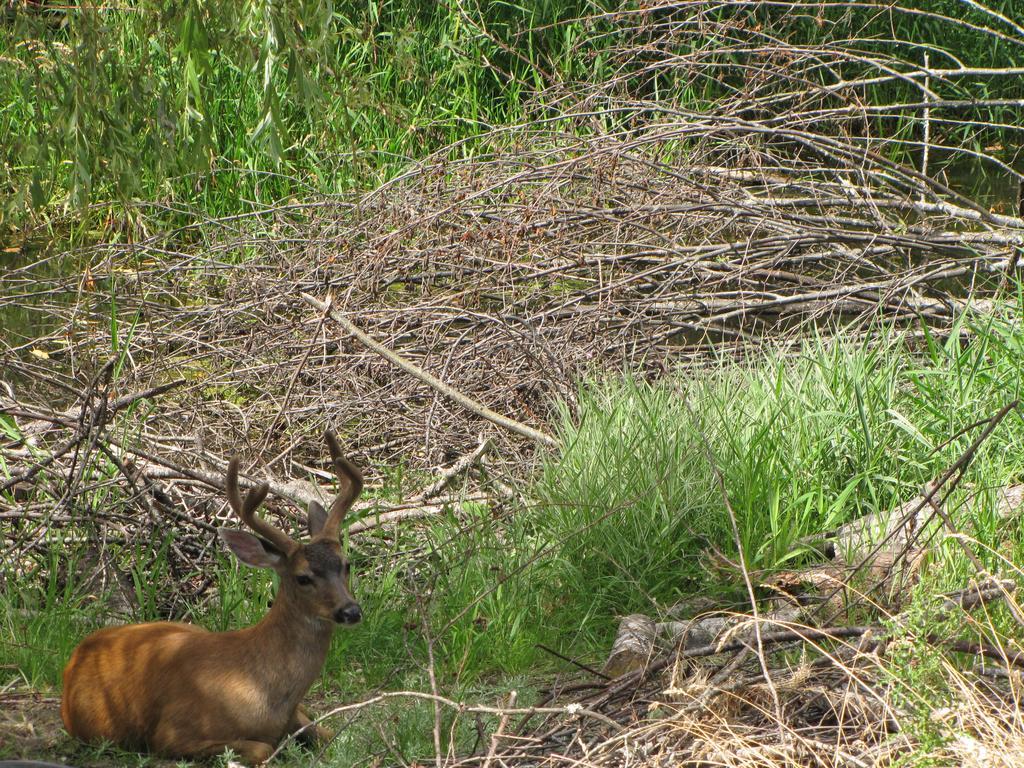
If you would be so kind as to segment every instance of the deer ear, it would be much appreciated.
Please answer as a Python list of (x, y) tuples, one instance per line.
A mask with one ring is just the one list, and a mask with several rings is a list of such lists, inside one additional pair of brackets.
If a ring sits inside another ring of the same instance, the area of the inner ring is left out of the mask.
[(238, 559), (247, 565), (254, 567), (278, 569), (285, 561), (285, 556), (269, 542), (246, 532), (235, 529), (219, 528), (218, 532), (222, 540)]
[(323, 506), (314, 500), (310, 502), (308, 507), (307, 524), (309, 534), (312, 538), (321, 532), (325, 524), (327, 518), (327, 514)]

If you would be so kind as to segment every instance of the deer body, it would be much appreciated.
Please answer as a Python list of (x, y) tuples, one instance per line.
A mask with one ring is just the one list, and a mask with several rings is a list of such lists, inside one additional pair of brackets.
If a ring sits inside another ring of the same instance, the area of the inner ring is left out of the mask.
[[(332, 435), (327, 436), (342, 488), (329, 516), (316, 504), (308, 510), (312, 542), (302, 546), (253, 514), (267, 493), (265, 486), (250, 492), (243, 503), (237, 488), (237, 462), (232, 462), (228, 475), (228, 495), (237, 514), (264, 538), (226, 528), (219, 532), (233, 552), (250, 566), (275, 568), (280, 577), (280, 587), (271, 611), (256, 625), (235, 631), (211, 632), (189, 624), (161, 622), (107, 628), (91, 634), (75, 649), (65, 669), (61, 714), (68, 733), (85, 741), (110, 741), (124, 747), (178, 757), (200, 757), (218, 754), (228, 747), (252, 764), (265, 761), (283, 738), (311, 723), (299, 704), (323, 667), (335, 625), (358, 623), (362, 613), (349, 592), (348, 571), (338, 539), (340, 520), (363, 486), (358, 470), (342, 458)], [(323, 739), (328, 733), (314, 726), (303, 734), (309, 739)]]

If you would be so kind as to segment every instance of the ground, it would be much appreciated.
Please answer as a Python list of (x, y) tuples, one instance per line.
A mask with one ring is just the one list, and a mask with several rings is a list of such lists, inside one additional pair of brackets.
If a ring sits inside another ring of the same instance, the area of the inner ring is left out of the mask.
[[(60, 697), (28, 691), (0, 693), (0, 758), (21, 758), (47, 760), (63, 759), (78, 752), (79, 747), (64, 731), (60, 715)], [(81, 762), (76, 754), (75, 758), (85, 767), (102, 763)]]

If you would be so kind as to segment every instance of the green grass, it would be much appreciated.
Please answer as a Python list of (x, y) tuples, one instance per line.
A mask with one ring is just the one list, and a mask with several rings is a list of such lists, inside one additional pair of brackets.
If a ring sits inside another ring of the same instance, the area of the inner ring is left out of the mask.
[[(555, 588), (566, 619), (559, 630), (575, 634), (581, 625), (610, 630), (614, 616), (638, 610), (658, 614), (689, 593), (709, 591), (737, 592), (735, 573), (723, 581), (709, 565), (715, 550), (734, 558), (737, 547), (711, 461), (721, 473), (748, 567), (762, 574), (800, 562), (807, 555), (798, 540), (868, 513), (892, 508), (914, 497), (926, 482), (939, 476), (979, 433), (973, 426), (1020, 396), (1024, 346), (1019, 297), (1005, 317), (981, 317), (963, 325), (968, 338), (914, 340), (884, 329), (867, 342), (810, 340), (796, 352), (774, 352), (752, 365), (725, 362), (702, 374), (684, 374), (652, 385), (627, 377), (588, 384), (581, 390), (577, 415), (564, 408), (559, 433), (565, 449), (545, 462), (536, 488), (541, 505), (531, 519), (543, 541), (560, 542), (541, 582)], [(949, 507), (988, 568), (1006, 570), (995, 551), (1009, 547), (1019, 558), (1019, 539), (994, 517), (994, 489), (1024, 476), (1024, 419), (1018, 409), (1005, 420), (980, 450)], [(971, 570), (959, 549), (945, 544), (932, 588), (956, 586), (965, 581)]]
[(82, 595), (76, 593), (73, 581), (60, 586), (57, 581), (59, 570), (55, 567), (43, 586), (33, 589), (23, 587), (16, 589), (8, 587), (0, 601), (0, 651), (0, 662), (4, 677), (24, 683), (34, 688), (47, 688), (59, 684), (61, 671), (75, 645), (89, 632), (101, 626), (102, 605), (85, 606)]

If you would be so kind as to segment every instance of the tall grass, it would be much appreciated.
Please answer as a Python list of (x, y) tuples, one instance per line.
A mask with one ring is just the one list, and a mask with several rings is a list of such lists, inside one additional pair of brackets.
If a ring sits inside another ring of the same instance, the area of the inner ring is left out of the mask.
[[(438, 147), (465, 140), (464, 152), (474, 152), (472, 138), (489, 128), (529, 118), (541, 90), (556, 83), (579, 89), (628, 72), (638, 63), (612, 64), (616, 50), (651, 25), (677, 19), (686, 31), (693, 9), (670, 7), (643, 10), (610, 0), (543, 1), (518, 4), (494, 0), (470, 3), (389, 0), (269, 4), (190, 1), (172, 4), (142, 1), (114, 6), (87, 4), (12, 12), (0, 27), (0, 140), (0, 222), (22, 222), (27, 213), (71, 211), (84, 237), (101, 225), (111, 237), (141, 216), (167, 215), (185, 205), (216, 216), (315, 192), (330, 194), (372, 186)], [(1008, 67), (1019, 65), (1024, 47), (1012, 36), (1017, 0), (993, 0), (991, 13), (956, 0), (907, 0), (890, 9), (843, 3), (743, 6), (725, 3), (700, 9), (700, 15), (738, 30), (736, 40), (721, 40), (716, 33), (683, 32), (676, 44), (681, 52), (723, 48), (721, 61), (702, 69), (636, 67), (636, 77), (623, 80), (633, 95), (699, 110), (748, 87), (749, 66), (731, 58), (728, 47), (750, 33), (753, 44), (778, 40), (809, 46), (894, 54), (915, 62), (928, 49), (933, 66)], [(932, 115), (947, 143), (982, 143), (1011, 135), (1020, 110), (1009, 103), (977, 115), (978, 124)], [(1016, 98), (1017, 78), (991, 76), (979, 81), (934, 81), (931, 86), (951, 98)], [(918, 87), (898, 79), (864, 91), (868, 104), (919, 99)], [(919, 127), (916, 116), (882, 126), (884, 133), (914, 140)], [(84, 207), (96, 201), (129, 204), (116, 217)], [(821, 67), (822, 83), (832, 83), (829, 67)]]
[[(1005, 316), (975, 317), (947, 339), (915, 339), (885, 330), (866, 342), (810, 340), (796, 352), (778, 351), (752, 365), (725, 361), (700, 374), (688, 373), (651, 385), (629, 377), (589, 383), (581, 391), (578, 417), (565, 408), (559, 429), (565, 450), (545, 462), (536, 488), (542, 505), (533, 519), (545, 539), (562, 542), (550, 566), (569, 617), (589, 616), (608, 627), (614, 616), (635, 610), (659, 612), (691, 592), (735, 589), (737, 573), (714, 566), (719, 553), (732, 558), (741, 545), (748, 567), (763, 574), (807, 557), (799, 539), (872, 512), (890, 509), (914, 497), (926, 482), (939, 476), (977, 435), (970, 427), (1020, 396), (1024, 348), (1019, 296)], [(1024, 475), (1024, 419), (1018, 409), (982, 446), (953, 502), (954, 516), (966, 534), (978, 538), (978, 556), (994, 571), (1003, 566), (994, 550), (1017, 546), (1018, 537), (995, 519), (993, 490)], [(965, 578), (967, 564), (959, 550), (943, 548), (933, 586), (950, 586)], [(739, 541), (734, 540), (727, 507), (713, 468), (721, 472), (726, 498), (736, 517)]]

